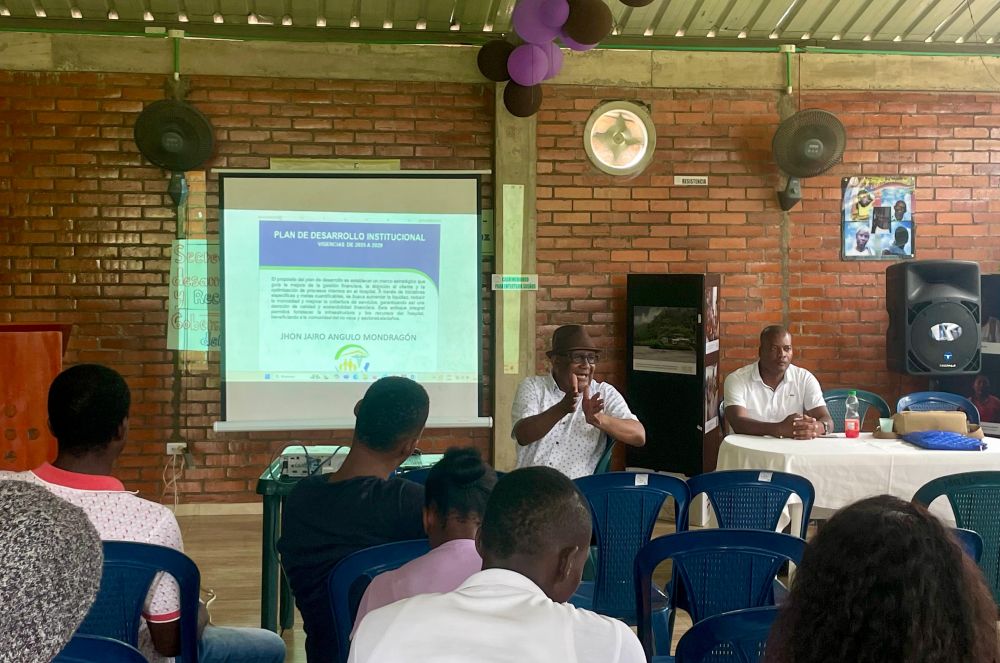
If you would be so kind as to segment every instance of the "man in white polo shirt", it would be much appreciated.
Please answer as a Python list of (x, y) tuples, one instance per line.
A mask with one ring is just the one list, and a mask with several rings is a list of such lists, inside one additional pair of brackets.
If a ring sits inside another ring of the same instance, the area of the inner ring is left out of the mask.
[(543, 465), (555, 468), (572, 478), (593, 474), (597, 464), (605, 450), (605, 441), (609, 437), (625, 444), (638, 447), (645, 445), (645, 431), (621, 395), (612, 385), (595, 381), (594, 375), (599, 356), (599, 350), (583, 326), (567, 325), (555, 330), (549, 355), (552, 365), (551, 374), (526, 378), (517, 388), (512, 407), (512, 437), (517, 443), (517, 467)]
[(782, 326), (774, 325), (765, 328), (760, 334), (759, 361), (730, 373), (725, 382), (725, 417), (734, 432), (739, 434), (808, 439), (833, 431), (833, 421), (826, 407), (818, 381), (809, 371), (792, 364), (792, 335)]

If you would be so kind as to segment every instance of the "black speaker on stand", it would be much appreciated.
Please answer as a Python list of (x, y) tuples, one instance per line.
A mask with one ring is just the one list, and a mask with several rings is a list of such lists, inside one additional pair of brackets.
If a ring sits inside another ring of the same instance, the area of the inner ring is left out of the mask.
[(979, 264), (975, 262), (952, 260), (901, 261), (886, 269), (886, 302), (889, 318), (886, 340), (887, 367), (892, 371), (932, 378), (932, 389), (936, 388), (934, 377), (975, 374), (981, 370), (981, 300)]

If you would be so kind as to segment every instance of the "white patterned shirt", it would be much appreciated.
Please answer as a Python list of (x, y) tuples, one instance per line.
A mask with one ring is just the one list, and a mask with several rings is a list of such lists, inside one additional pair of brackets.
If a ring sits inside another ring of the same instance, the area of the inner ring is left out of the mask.
[[(23, 472), (0, 472), (0, 480), (21, 480), (40, 485), (62, 499), (78, 506), (86, 513), (103, 541), (128, 541), (160, 545), (183, 551), (181, 533), (174, 514), (165, 506), (142, 498), (125, 490), (124, 485), (115, 477), (83, 474), (66, 471), (46, 463), (34, 470)], [(169, 575), (159, 574), (152, 584), (143, 608), (143, 616), (147, 622), (162, 623), (178, 620), (180, 616), (179, 586)], [(151, 663), (172, 660), (160, 656), (152, 646), (145, 623), (141, 627), (139, 638), (140, 650)]]
[[(574, 413), (564, 416), (542, 439), (527, 445), (517, 445), (517, 468), (542, 465), (554, 468), (573, 478), (592, 474), (605, 450), (606, 438), (604, 432), (588, 423), (582, 410), (582, 396)], [(563, 399), (566, 395), (558, 386), (552, 375), (528, 377), (519, 384), (513, 401), (512, 412), (512, 427), (523, 418), (536, 415), (550, 408)], [(637, 420), (622, 396), (612, 385), (591, 380), (590, 395), (600, 394), (604, 402), (604, 412), (614, 418)], [(512, 429), (511, 438), (516, 440)]]

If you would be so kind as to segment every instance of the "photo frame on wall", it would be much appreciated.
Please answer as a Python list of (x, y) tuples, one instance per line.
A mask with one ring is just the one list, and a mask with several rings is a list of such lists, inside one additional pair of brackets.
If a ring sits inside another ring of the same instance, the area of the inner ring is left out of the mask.
[(843, 260), (898, 260), (915, 257), (914, 189), (916, 179), (911, 176), (854, 176), (842, 178), (841, 237), (841, 255)]

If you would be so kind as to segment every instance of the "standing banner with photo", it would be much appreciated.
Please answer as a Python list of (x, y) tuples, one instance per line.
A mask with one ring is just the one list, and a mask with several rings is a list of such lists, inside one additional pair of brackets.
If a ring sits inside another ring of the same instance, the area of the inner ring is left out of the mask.
[(842, 228), (841, 251), (843, 260), (897, 260), (915, 257), (915, 233), (913, 213), (915, 178), (911, 176), (856, 176), (842, 178)]

